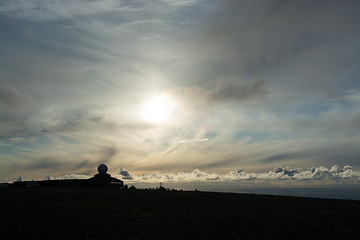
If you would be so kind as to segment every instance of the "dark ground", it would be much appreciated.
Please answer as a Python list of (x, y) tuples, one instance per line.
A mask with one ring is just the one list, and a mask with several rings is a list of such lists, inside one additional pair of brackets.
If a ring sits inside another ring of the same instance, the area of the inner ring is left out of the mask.
[(5, 189), (0, 191), (0, 211), (1, 215), (0, 238), (5, 239), (360, 239), (360, 201), (319, 199), (243, 194), (199, 192), (169, 192), (135, 190), (100, 189)]

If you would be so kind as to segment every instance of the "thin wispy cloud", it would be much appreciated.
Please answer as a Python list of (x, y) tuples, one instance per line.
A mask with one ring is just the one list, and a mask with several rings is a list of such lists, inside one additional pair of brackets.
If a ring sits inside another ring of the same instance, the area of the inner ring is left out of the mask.
[(123, 7), (122, 1), (106, 1), (102, 2), (94, 1), (86, 1), (78, 0), (66, 2), (60, 1), (38, 0), (30, 1), (16, 0), (14, 1), (4, 1), (1, 8), (0, 12), (9, 16), (15, 18), (39, 22), (46, 21), (52, 21), (70, 18), (78, 16), (83, 16), (106, 13), (113, 11), (124, 11), (124, 12), (134, 10), (130, 7)]

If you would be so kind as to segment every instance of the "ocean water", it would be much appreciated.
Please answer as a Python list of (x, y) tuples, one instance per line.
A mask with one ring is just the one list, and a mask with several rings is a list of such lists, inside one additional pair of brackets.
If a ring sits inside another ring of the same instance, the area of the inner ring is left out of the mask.
[[(317, 198), (338, 199), (356, 200), (360, 201), (360, 184), (351, 184), (347, 185), (345, 184), (317, 186), (310, 185), (304, 186), (289, 186), (291, 187), (268, 185), (247, 185), (247, 186), (235, 184), (217, 183), (196, 183), (165, 183), (163, 184), (165, 188), (169, 188), (180, 189), (190, 191), (198, 190), (201, 191), (224, 192), (257, 194), (274, 195), (286, 196), (305, 197)], [(136, 185), (136, 187), (159, 187), (153, 184), (147, 185)]]
[(288, 196), (305, 197), (318, 198), (337, 199), (360, 200), (360, 188), (319, 188), (274, 188), (268, 187), (270, 188), (263, 188), (241, 189), (236, 189), (218, 190), (221, 192), (247, 193), (257, 194), (276, 195)]

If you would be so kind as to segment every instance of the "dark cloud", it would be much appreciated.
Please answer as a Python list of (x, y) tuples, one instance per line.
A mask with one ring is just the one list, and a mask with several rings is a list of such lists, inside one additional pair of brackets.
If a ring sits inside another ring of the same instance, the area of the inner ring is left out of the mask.
[(210, 92), (209, 100), (213, 102), (228, 102), (239, 103), (251, 100), (260, 99), (267, 95), (269, 93), (265, 89), (265, 84), (263, 80), (255, 80), (250, 82), (246, 82), (239, 80), (236, 78), (230, 78), (228, 79), (222, 79), (218, 81), (214, 89)]
[(95, 113), (91, 111), (76, 109), (74, 110), (69, 110), (54, 114), (58, 114), (56, 121), (47, 122), (43, 123), (41, 132), (52, 134), (75, 132), (94, 130), (95, 129), (107, 132), (107, 131), (126, 130), (132, 130), (134, 131), (141, 130), (139, 131), (148, 129), (152, 127), (150, 124), (141, 122), (137, 120), (132, 122), (123, 122), (120, 115), (118, 121), (111, 119), (105, 119), (105, 113)]
[[(53, 156), (48, 155), (36, 157), (29, 157), (26, 162), (19, 161), (18, 159), (11, 161), (7, 162), (7, 163), (2, 170), (5, 170), (9, 172), (19, 172), (25, 175), (26, 179), (31, 176), (32, 177), (38, 178), (42, 172), (42, 175), (46, 173), (52, 178), (56, 178), (61, 174), (65, 174), (68, 176), (75, 174), (67, 174), (68, 173), (75, 172), (81, 175), (93, 174), (96, 167), (102, 160), (114, 154), (112, 150), (104, 150), (99, 156), (96, 156), (92, 159), (85, 159), (87, 160), (73, 158), (68, 155), (60, 153), (59, 152)], [(51, 175), (57, 175), (54, 177)]]
[(0, 85), (0, 137), (12, 137), (17, 134), (24, 132), (28, 130), (27, 120), (36, 113), (37, 109), (34, 100), (32, 96), (26, 93), (22, 92), (17, 89), (13, 87), (9, 86)]
[(110, 147), (105, 147), (101, 150), (100, 155), (101, 162), (105, 162), (104, 163), (108, 161), (114, 157), (118, 152), (118, 148), (109, 146)]
[[(298, 55), (310, 49), (317, 51), (313, 48), (342, 41), (359, 39), (359, 34), (355, 34), (360, 18), (357, 13), (360, 8), (359, 1), (289, 1), (285, 2), (276, 0), (264, 1), (246, 1), (224, 0), (215, 14), (215, 18), (208, 23), (204, 41), (205, 45), (209, 44), (211, 48), (206, 50), (217, 52), (211, 56), (220, 61), (226, 61), (223, 67), (224, 70), (239, 70), (254, 73), (273, 67), (280, 63), (291, 59), (294, 55)], [(329, 49), (331, 52), (323, 52), (328, 56), (337, 49)]]
[(120, 175), (122, 179), (127, 180), (132, 180), (133, 178), (131, 175), (125, 168), (121, 167), (120, 168), (119, 172), (118, 170), (118, 175)]
[(74, 170), (83, 169), (88, 166), (92, 164), (91, 163), (89, 160), (84, 160), (80, 162), (79, 162), (77, 167), (75, 168), (74, 169)]
[(357, 77), (359, 73), (358, 67), (360, 63), (359, 58), (360, 49), (358, 43), (360, 39), (360, 35), (357, 29), (360, 22), (360, 3), (356, 1), (286, 1), (288, 2), (274, 0), (266, 1), (241, 1), (223, 0), (208, 19), (200, 31), (198, 44), (194, 50), (194, 54), (201, 62), (195, 67), (202, 70), (200, 77), (202, 86), (212, 84), (222, 77), (236, 76), (247, 81), (251, 79), (266, 79), (266, 89), (269, 93), (268, 100), (256, 105), (267, 110), (281, 111), (318, 101), (326, 98), (327, 94), (353, 87), (358, 87)]
[(330, 144), (316, 148), (312, 148), (308, 147), (300, 150), (296, 150), (290, 151), (286, 153), (273, 155), (269, 157), (262, 159), (262, 162), (268, 163), (295, 162), (293, 161), (310, 162), (315, 162), (323, 164), (335, 164), (340, 161), (345, 161), (349, 164), (353, 165), (358, 166), (358, 157), (360, 153), (359, 145), (356, 141), (350, 141), (346, 143), (340, 144)]
[[(26, 129), (23, 122), (15, 121), (15, 120), (12, 122), (5, 122), (0, 121), (0, 137), (5, 137), (14, 136), (15, 134), (20, 133), (26, 130)], [(4, 121), (4, 119), (2, 120)]]
[(287, 175), (291, 177), (300, 172), (298, 169), (294, 169), (284, 168), (280, 166), (279, 166), (274, 169), (274, 173), (284, 173), (282, 174)]
[(56, 157), (44, 157), (44, 158), (37, 160), (32, 161), (27, 164), (22, 165), (22, 168), (28, 170), (45, 170), (43, 169), (52, 170), (58, 169), (62, 166), (60, 165), (64, 165), (69, 164), (63, 162)]
[(20, 92), (20, 91), (13, 87), (5, 86), (0, 86), (0, 111), (1, 115), (0, 120), (5, 117), (3, 116), (5, 115), (9, 116), (8, 117), (28, 114), (35, 109), (33, 98), (28, 94)]
[(57, 121), (46, 124), (43, 127), (43, 132), (62, 133), (78, 131), (94, 128), (95, 126), (99, 127), (104, 125), (103, 122), (103, 117), (98, 115), (90, 114), (89, 112), (80, 110), (68, 110), (63, 112), (58, 116)]
[(262, 161), (267, 162), (276, 162), (280, 161), (297, 159), (302, 158), (302, 159), (312, 157), (318, 157), (319, 154), (323, 154), (321, 151), (317, 150), (312, 150), (308, 151), (304, 150), (304, 151), (295, 152), (283, 154), (274, 155), (266, 158)]

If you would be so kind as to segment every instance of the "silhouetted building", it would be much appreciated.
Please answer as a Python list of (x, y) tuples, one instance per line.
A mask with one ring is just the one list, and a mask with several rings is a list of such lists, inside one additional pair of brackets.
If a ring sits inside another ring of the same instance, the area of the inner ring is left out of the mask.
[(122, 188), (124, 185), (122, 180), (112, 177), (107, 173), (108, 167), (104, 164), (100, 164), (98, 167), (98, 174), (95, 174), (94, 177), (87, 179), (75, 179), (53, 180), (31, 181), (17, 181), (9, 185), (9, 187), (16, 188), (25, 188), (48, 187), (104, 187), (111, 187)]
[(107, 174), (107, 170), (108, 170), (107, 166), (104, 164), (100, 164), (98, 167), (98, 174), (94, 175), (94, 177), (90, 178), (89, 181), (90, 182), (95, 185), (105, 186), (108, 185), (115, 185), (123, 186), (123, 181), (113, 177), (112, 178), (110, 174)]

